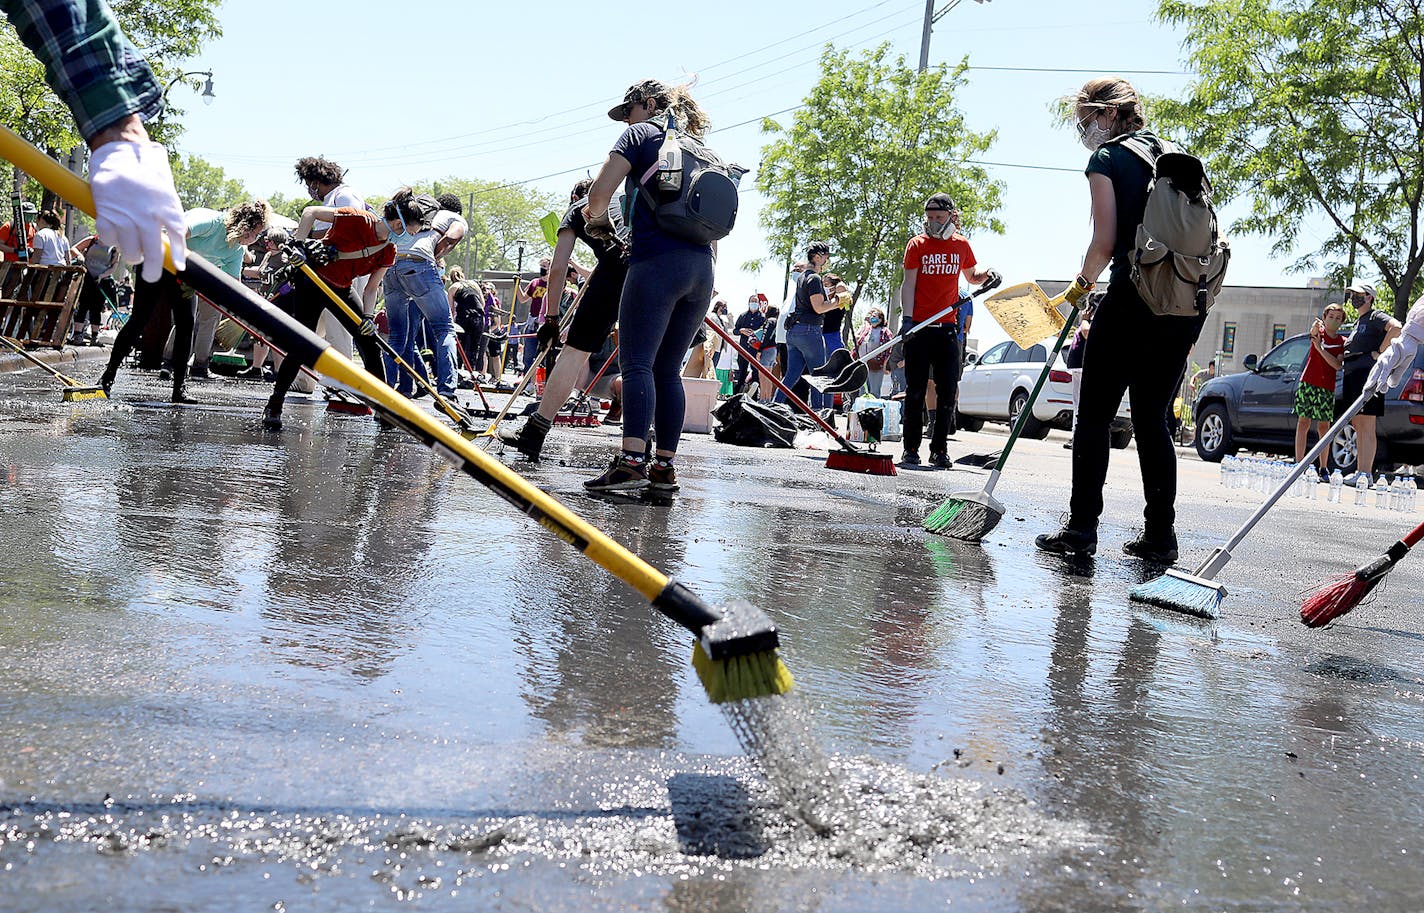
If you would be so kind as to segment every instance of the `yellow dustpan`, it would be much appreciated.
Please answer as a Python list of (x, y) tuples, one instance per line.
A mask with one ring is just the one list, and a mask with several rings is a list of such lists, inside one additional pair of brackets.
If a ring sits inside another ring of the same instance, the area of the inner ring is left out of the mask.
[(985, 300), (984, 304), (999, 325), (1016, 344), (1027, 350), (1047, 338), (1055, 336), (1061, 331), (1067, 320), (1065, 300), (1063, 296), (1050, 297), (1035, 282), (1026, 282), (1003, 289)]

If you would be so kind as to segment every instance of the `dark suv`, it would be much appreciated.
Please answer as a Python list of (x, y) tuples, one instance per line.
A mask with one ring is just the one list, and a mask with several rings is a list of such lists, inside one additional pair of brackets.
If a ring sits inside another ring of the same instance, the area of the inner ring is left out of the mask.
[[(1204, 461), (1216, 462), (1243, 447), (1293, 456), (1297, 418), (1292, 412), (1296, 389), (1311, 344), (1308, 334), (1287, 339), (1258, 361), (1253, 354), (1245, 359), (1246, 372), (1215, 378), (1201, 386), (1194, 407), (1196, 422), (1196, 449)], [(1420, 348), (1404, 383), (1386, 392), (1385, 413), (1378, 421), (1376, 471), (1390, 464), (1424, 464), (1424, 347)], [(1346, 473), (1354, 472), (1356, 461), (1356, 431), (1348, 425), (1331, 445), (1331, 463)]]

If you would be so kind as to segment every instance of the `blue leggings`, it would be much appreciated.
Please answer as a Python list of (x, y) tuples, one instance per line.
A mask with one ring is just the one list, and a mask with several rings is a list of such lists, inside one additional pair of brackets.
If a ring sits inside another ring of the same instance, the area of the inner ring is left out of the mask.
[(675, 453), (684, 420), (685, 398), (680, 370), (696, 330), (708, 312), (713, 287), (714, 269), (710, 248), (694, 250), (676, 248), (630, 264), (619, 303), (619, 363), (623, 381), (624, 437), (646, 439), (650, 426), (656, 430), (656, 449)]

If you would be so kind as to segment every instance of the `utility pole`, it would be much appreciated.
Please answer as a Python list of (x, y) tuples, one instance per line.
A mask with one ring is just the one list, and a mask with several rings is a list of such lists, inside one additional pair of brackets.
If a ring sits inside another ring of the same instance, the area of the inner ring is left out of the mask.
[[(918, 70), (922, 73), (926, 71), (928, 66), (930, 40), (934, 23), (938, 21), (958, 6), (963, 0), (949, 0), (938, 12), (934, 8), (935, 0), (926, 0), (926, 4), (922, 35)], [(988, 2), (988, 0), (975, 0), (976, 3)]]
[(467, 278), (473, 279), (473, 265), (474, 261), (472, 255), (473, 215), (474, 193), (470, 191), (466, 211), (466, 219), (467, 227), (465, 240), (466, 248), (466, 274)]

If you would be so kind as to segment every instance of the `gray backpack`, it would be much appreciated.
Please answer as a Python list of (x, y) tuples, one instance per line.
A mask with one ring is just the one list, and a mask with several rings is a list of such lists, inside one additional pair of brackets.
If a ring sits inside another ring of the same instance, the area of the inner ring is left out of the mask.
[(733, 164), (727, 164), (698, 138), (678, 130), (674, 115), (668, 111), (663, 122), (664, 135), (658, 161), (632, 186), (630, 205), (640, 200), (652, 210), (659, 229), (676, 237), (708, 244), (726, 237), (734, 227), (739, 203), (739, 182), (746, 169)]
[(1116, 141), (1147, 163), (1153, 172), (1142, 222), (1137, 229), (1131, 276), (1135, 288), (1155, 315), (1196, 317), (1207, 313), (1221, 290), (1230, 258), (1230, 244), (1220, 236), (1217, 217), (1212, 204), (1212, 188), (1201, 161), (1165, 140), (1152, 141), (1129, 135)]

